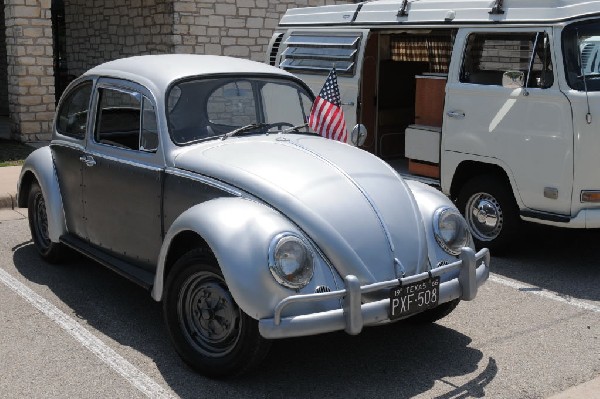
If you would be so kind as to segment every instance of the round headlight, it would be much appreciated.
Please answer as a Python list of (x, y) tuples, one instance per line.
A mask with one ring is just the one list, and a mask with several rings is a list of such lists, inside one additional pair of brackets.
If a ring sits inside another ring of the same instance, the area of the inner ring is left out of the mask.
[(457, 210), (447, 207), (437, 208), (434, 214), (433, 222), (434, 234), (437, 242), (446, 252), (452, 255), (459, 255), (462, 247), (469, 245), (470, 239), (470, 234), (466, 222)]
[(296, 235), (291, 233), (284, 233), (275, 237), (272, 241), (269, 250), (269, 264), (270, 270), (275, 279), (283, 286), (294, 289), (299, 289), (305, 287), (310, 281), (313, 275), (314, 269), (314, 265), (312, 252), (303, 239)]

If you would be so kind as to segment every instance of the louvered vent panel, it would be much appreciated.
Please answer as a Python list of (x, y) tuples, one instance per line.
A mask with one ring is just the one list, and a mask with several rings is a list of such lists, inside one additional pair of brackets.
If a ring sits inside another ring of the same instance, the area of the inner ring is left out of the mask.
[(273, 46), (271, 50), (269, 60), (269, 64), (273, 66), (276, 66), (276, 60), (278, 51), (281, 44), (284, 33), (280, 33), (276, 38), (273, 43)]
[(355, 70), (356, 61), (361, 35), (358, 33), (352, 35), (338, 36), (311, 35), (309, 34), (291, 34), (285, 42), (286, 48), (282, 55), (282, 61), (279, 67), (294, 72), (306, 72), (325, 75), (331, 70), (334, 65), (339, 75), (353, 75)]

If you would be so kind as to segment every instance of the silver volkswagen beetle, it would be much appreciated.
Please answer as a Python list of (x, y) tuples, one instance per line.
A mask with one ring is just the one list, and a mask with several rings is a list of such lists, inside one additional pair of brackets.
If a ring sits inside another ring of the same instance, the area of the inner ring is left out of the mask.
[(203, 374), (216, 377), (241, 373), (263, 360), (272, 339), (317, 334), (340, 330), (357, 335), (364, 326), (381, 325), (409, 317), (422, 322), (432, 322), (450, 313), (461, 300), (472, 300), (489, 275), (489, 252), (485, 249), (475, 254), (468, 228), (456, 208), (443, 194), (425, 185), (404, 180), (384, 161), (350, 144), (324, 139), (306, 127), (314, 96), (303, 82), (285, 71), (259, 63), (234, 58), (194, 55), (160, 55), (127, 58), (105, 63), (86, 72), (69, 86), (57, 107), (51, 144), (32, 153), (24, 163), (19, 182), (18, 205), (29, 208), (29, 223), (36, 248), (45, 260), (58, 263), (66, 248), (75, 249), (148, 289), (155, 300), (163, 303), (165, 321), (174, 347), (186, 363)]

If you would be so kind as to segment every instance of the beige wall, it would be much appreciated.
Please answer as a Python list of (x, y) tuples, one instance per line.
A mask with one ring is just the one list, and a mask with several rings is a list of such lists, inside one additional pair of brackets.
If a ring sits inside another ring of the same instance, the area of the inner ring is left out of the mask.
[(348, 0), (224, 0), (220, 1), (206, 0), (180, 0), (174, 2), (174, 50), (178, 53), (191, 53), (233, 56), (252, 59), (258, 61), (264, 61), (270, 38), (281, 17), (289, 7), (291, 8), (353, 2)]
[(34, 1), (18, 0), (5, 0), (6, 44), (8, 71), (8, 96), (12, 135), (24, 141), (36, 141), (50, 138), (52, 120), (55, 108), (53, 65), (53, 57), (50, 0), (38, 0)]
[(0, 1), (0, 116), (8, 115), (8, 92), (7, 67), (6, 41), (5, 30), (5, 24), (4, 1)]
[[(77, 76), (101, 62), (133, 55), (167, 53), (190, 53), (237, 56), (263, 62), (271, 35), (283, 13), (289, 8), (353, 2), (349, 0), (132, 0), (125, 2), (118, 0), (65, 0), (66, 54), (69, 75)], [(50, 139), (52, 118), (55, 110), (51, 0), (2, 0), (4, 5), (6, 28), (6, 47), (0, 45), (0, 57), (6, 60), (7, 73), (3, 75), (0, 61), (0, 78), (8, 76), (7, 91), (0, 82), (0, 103), (3, 93), (8, 93), (8, 108), (13, 136), (25, 142)]]
[(172, 0), (131, 0), (126, 2), (119, 0), (65, 0), (65, 10), (67, 61), (70, 74), (77, 76), (94, 66), (106, 61), (133, 55), (167, 53), (172, 51)]

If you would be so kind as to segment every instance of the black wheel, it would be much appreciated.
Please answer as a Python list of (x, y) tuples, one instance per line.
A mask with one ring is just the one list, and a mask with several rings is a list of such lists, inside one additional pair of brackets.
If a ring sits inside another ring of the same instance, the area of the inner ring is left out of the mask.
[(222, 377), (241, 374), (259, 363), (266, 355), (270, 346), (270, 342), (261, 337), (258, 330), (258, 322), (247, 315), (240, 309), (233, 299), (222, 274), (214, 259), (199, 248), (187, 253), (176, 262), (168, 276), (163, 304), (164, 315), (168, 331), (177, 352), (187, 364), (200, 373), (212, 377)]
[(460, 302), (460, 298), (452, 301), (441, 304), (436, 307), (417, 314), (408, 318), (407, 321), (414, 324), (423, 324), (432, 323), (437, 321), (445, 317), (451, 313), (458, 305)]
[(29, 226), (34, 244), (42, 258), (51, 263), (58, 263), (63, 257), (65, 249), (61, 243), (52, 242), (49, 237), (47, 210), (45, 200), (41, 189), (38, 183), (34, 182), (30, 189), (28, 199), (28, 210)]
[(463, 186), (458, 196), (457, 203), (459, 210), (463, 213), (478, 248), (487, 247), (495, 254), (499, 254), (505, 251), (518, 232), (520, 221), (518, 214), (518, 208), (510, 189), (504, 181), (496, 177), (480, 175), (471, 179)]

